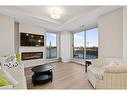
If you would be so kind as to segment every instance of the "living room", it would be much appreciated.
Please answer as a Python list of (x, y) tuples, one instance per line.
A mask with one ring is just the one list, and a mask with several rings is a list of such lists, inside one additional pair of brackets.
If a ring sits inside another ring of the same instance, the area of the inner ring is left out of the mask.
[[(127, 8), (123, 6), (1, 6), (0, 9), (0, 57), (1, 69), (9, 67), (9, 71), (3, 70), (0, 71), (4, 73), (10, 72), (11, 78), (7, 78), (9, 82), (9, 85), (2, 86), (1, 89), (127, 89), (126, 73), (127, 75), (127, 65), (122, 63), (126, 63), (127, 55), (127, 45), (126, 41), (127, 29), (126, 27), (127, 23)], [(36, 75), (42, 68), (44, 68), (41, 72), (45, 69), (49, 71), (48, 74), (51, 78), (48, 82), (44, 83), (40, 83), (36, 85), (34, 80)], [(105, 71), (103, 71), (104, 69), (94, 70), (96, 69), (91, 66), (104, 67)], [(6, 62), (7, 59), (13, 57), (13, 62)], [(88, 34), (91, 30), (92, 34)], [(49, 67), (41, 67), (45, 65)], [(7, 76), (3, 75), (4, 77), (8, 77), (8, 73)], [(123, 65), (118, 66), (120, 63)], [(107, 64), (111, 66), (107, 67)], [(105, 64), (106, 66), (101, 66)], [(50, 71), (51, 77), (49, 74)], [(8, 84), (7, 82), (4, 83)]]

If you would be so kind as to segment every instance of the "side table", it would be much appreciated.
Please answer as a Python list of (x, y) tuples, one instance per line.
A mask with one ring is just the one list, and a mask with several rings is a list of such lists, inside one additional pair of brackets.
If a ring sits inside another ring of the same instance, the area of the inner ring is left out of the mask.
[(87, 68), (90, 64), (91, 66), (91, 61), (87, 61), (89, 60), (85, 61), (85, 72), (87, 72)]

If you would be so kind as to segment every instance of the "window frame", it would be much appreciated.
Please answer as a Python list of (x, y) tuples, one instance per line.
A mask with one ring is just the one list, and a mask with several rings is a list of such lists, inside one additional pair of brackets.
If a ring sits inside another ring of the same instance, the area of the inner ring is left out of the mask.
[[(75, 60), (93, 60), (91, 59), (86, 59), (86, 31), (96, 28), (98, 28), (98, 58), (99, 56), (99, 43), (100, 35), (99, 37), (100, 33), (98, 25), (94, 25), (93, 27), (89, 27), (85, 29), (80, 31), (76, 31), (72, 33), (72, 52), (71, 56), (72, 54), (72, 59)], [(76, 58), (73, 57), (74, 49), (74, 34), (76, 33), (83, 32), (84, 30), (84, 59), (80, 59)]]

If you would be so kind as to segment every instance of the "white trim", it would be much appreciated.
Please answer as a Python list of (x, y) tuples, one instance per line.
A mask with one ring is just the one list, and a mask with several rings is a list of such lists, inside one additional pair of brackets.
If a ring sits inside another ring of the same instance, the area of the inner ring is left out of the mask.
[(71, 61), (82, 65), (85, 65), (85, 60), (77, 59), (73, 59), (75, 58), (71, 59)]
[(49, 63), (60, 61), (56, 58), (52, 58), (54, 59), (47, 59), (45, 62), (46, 64)]

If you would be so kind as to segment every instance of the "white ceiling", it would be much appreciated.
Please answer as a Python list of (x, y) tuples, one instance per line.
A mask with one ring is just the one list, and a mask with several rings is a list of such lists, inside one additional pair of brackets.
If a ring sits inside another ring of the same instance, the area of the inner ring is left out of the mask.
[[(5, 15), (13, 17), (17, 22), (30, 24), (39, 26), (44, 28), (48, 31), (78, 31), (83, 29), (85, 27), (79, 27), (82, 25), (88, 26), (91, 25), (95, 25), (97, 22), (99, 16), (106, 14), (106, 13), (114, 10), (119, 8), (121, 7), (115, 6), (12, 6), (4, 7), (6, 6), (1, 6), (0, 9), (0, 13), (1, 15)], [(61, 10), (61, 18), (57, 20), (51, 18), (50, 15), (50, 10), (48, 9), (55, 8), (53, 7), (58, 8)]]

